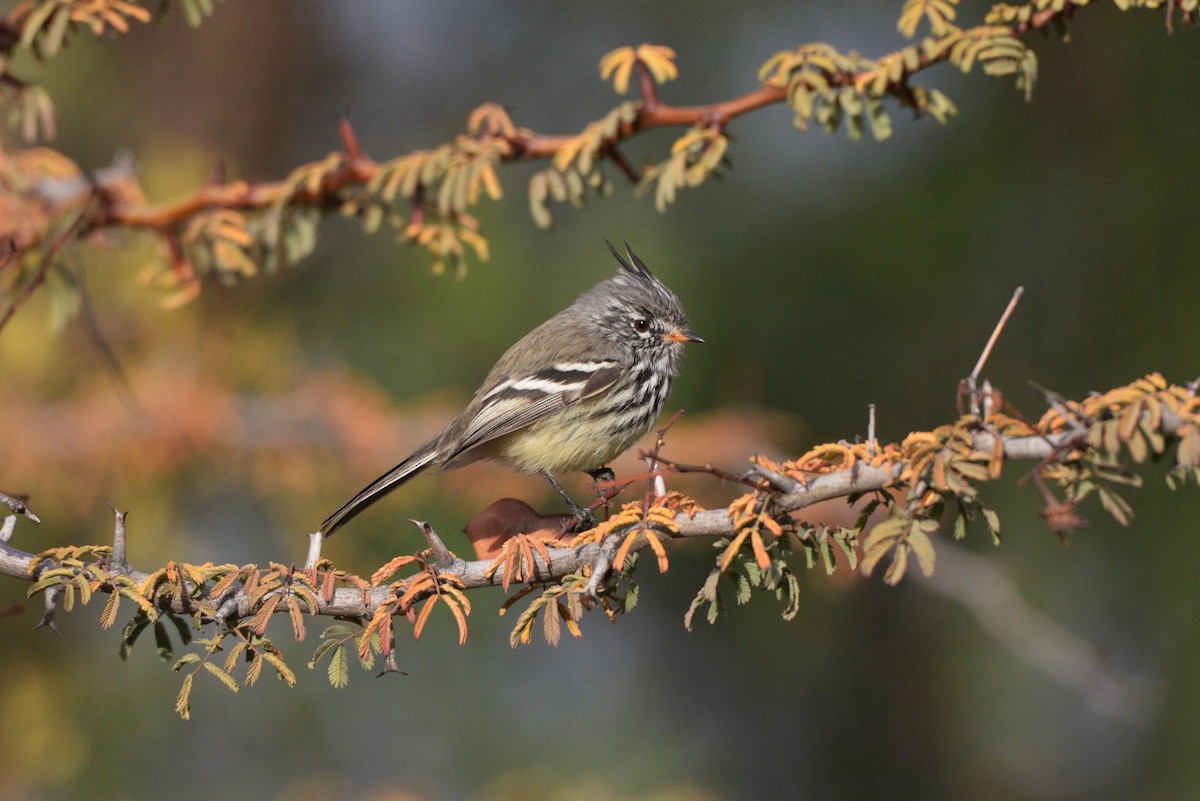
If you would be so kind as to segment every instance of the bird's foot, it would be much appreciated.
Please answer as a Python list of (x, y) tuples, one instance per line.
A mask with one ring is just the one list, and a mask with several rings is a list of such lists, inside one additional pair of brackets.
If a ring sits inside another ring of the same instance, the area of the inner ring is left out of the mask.
[(543, 475), (552, 487), (569, 506), (575, 519), (565, 531), (578, 533), (595, 527), (597, 522), (594, 513), (589, 509), (579, 506), (571, 497), (557, 482), (549, 472), (541, 471)]

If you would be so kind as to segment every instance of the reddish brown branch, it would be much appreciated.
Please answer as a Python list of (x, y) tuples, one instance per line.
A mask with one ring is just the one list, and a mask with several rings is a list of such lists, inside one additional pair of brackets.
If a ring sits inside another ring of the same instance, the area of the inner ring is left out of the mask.
[[(220, 208), (251, 210), (268, 208), (290, 194), (289, 201), (297, 206), (321, 206), (336, 198), (341, 191), (368, 183), (384, 166), (364, 154), (346, 118), (339, 119), (339, 131), (346, 160), (344, 166), (325, 177), (317, 191), (297, 190), (286, 180), (253, 184), (237, 181), (224, 185), (199, 187), (192, 195), (165, 205), (128, 204), (106, 196), (104, 205), (84, 223), (83, 232), (110, 227), (146, 228), (166, 234), (197, 213)], [(632, 121), (621, 125), (600, 152), (628, 177), (640, 175), (616, 148), (620, 143), (650, 129), (669, 127), (723, 127), (738, 117), (787, 100), (787, 87), (767, 83), (745, 94), (708, 104), (693, 106), (673, 106), (662, 102), (652, 74), (639, 62), (635, 64), (643, 100), (640, 112)], [(575, 134), (548, 135), (517, 128), (508, 134), (492, 133), (493, 137), (504, 140), (507, 146), (501, 163), (551, 159)], [(934, 56), (922, 55), (913, 69), (904, 71), (896, 81), (889, 82), (883, 91), (903, 101), (911, 96), (907, 81), (911, 75), (949, 59), (951, 47)], [(1068, 2), (1061, 10), (1048, 9), (1034, 13), (1029, 20), (1009, 26), (1008, 33), (1016, 38), (1073, 14), (1076, 4)], [(847, 70), (829, 72), (824, 76), (831, 86), (854, 86), (864, 75), (859, 71)], [(883, 56), (887, 59), (899, 56), (898, 52)]]

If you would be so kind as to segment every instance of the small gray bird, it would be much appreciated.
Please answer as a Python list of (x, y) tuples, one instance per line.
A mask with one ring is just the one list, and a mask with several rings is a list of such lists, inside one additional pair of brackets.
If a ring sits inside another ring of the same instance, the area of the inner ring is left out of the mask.
[(328, 536), (358, 513), (429, 466), (451, 469), (488, 458), (525, 473), (541, 473), (569, 504), (580, 522), (593, 522), (589, 513), (575, 504), (552, 477), (555, 473), (584, 470), (596, 478), (613, 475), (606, 465), (650, 430), (668, 397), (686, 343), (704, 341), (689, 331), (687, 317), (676, 295), (657, 279), (626, 244), (626, 258), (607, 242), (620, 267), (619, 272), (581, 295), (572, 305), (534, 329), (502, 355), (468, 405), (455, 419), (400, 463), (355, 495), (320, 525), (319, 533)]

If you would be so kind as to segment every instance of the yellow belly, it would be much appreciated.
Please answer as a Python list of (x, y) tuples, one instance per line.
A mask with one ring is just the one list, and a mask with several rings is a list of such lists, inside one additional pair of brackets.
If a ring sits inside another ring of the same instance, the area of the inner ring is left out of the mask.
[(610, 461), (633, 445), (646, 431), (633, 429), (615, 438), (608, 430), (611, 422), (589, 416), (596, 406), (586, 401), (570, 407), (525, 429), (513, 433), (500, 440), (492, 458), (515, 469), (530, 473), (542, 470), (552, 473), (593, 470), (607, 465)]

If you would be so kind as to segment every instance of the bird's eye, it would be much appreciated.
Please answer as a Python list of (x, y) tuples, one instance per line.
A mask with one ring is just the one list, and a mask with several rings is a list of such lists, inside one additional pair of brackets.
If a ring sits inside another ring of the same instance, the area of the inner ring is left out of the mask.
[(640, 317), (633, 319), (632, 324), (634, 329), (637, 333), (642, 334), (646, 333), (650, 328), (650, 322), (645, 318)]

